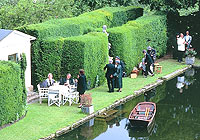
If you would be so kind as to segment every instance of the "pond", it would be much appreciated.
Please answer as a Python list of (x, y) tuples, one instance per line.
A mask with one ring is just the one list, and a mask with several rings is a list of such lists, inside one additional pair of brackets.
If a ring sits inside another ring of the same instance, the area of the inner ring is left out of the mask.
[[(200, 99), (200, 69), (188, 69), (184, 74), (180, 75), (156, 88), (151, 90), (143, 95), (140, 96), (114, 109), (114, 110), (118, 111), (114, 115), (110, 117), (105, 119), (99, 118), (92, 119), (88, 122), (68, 133), (55, 139), (58, 140), (121, 140), (199, 140), (200, 138)], [(137, 103), (143, 101), (150, 101), (155, 102), (157, 106), (157, 110), (154, 123), (151, 128), (147, 130), (141, 129), (139, 130), (131, 127), (129, 123), (128, 117), (130, 112)]]

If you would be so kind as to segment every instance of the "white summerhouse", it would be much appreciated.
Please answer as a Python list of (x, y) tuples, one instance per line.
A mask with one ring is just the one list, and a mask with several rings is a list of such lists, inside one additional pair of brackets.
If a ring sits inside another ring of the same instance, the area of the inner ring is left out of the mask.
[(0, 29), (0, 60), (4, 60), (8, 61), (9, 60), (13, 61), (17, 61), (22, 53), (25, 53), (27, 62), (27, 67), (25, 73), (25, 80), (26, 88), (29, 90), (31, 86), (31, 41), (36, 39), (35, 37), (31, 36), (16, 30), (10, 30)]

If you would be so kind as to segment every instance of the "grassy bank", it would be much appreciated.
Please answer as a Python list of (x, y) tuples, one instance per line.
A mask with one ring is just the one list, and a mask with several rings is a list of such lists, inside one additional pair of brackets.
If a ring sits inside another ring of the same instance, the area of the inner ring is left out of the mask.
[[(8, 140), (36, 140), (42, 137), (44, 137), (56, 132), (58, 130), (72, 124), (82, 118), (86, 116), (85, 114), (81, 113), (80, 109), (75, 105), (69, 106), (67, 105), (59, 107), (55, 106), (48, 107), (46, 102), (41, 105), (38, 103), (28, 105), (28, 111), (27, 115), (24, 119), (20, 121), (15, 124), (0, 130), (1, 139)], [(87, 93), (92, 93), (94, 107), (95, 111), (99, 110), (113, 103), (117, 100), (134, 93), (134, 91), (140, 89), (146, 85), (153, 83), (160, 77), (164, 76), (173, 72), (179, 69), (186, 67), (186, 65), (178, 63), (174, 60), (168, 59), (170, 60), (165, 60), (159, 63), (163, 66), (163, 70), (162, 74), (157, 74), (153, 77), (144, 78), (141, 76), (135, 79), (127, 78), (123, 78), (123, 89), (121, 93), (116, 92), (112, 93), (108, 93), (106, 84), (97, 88), (87, 91)]]

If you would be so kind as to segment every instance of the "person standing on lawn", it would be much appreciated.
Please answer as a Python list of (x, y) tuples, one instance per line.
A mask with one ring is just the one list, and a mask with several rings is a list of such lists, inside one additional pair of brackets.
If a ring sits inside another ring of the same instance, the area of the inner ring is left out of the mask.
[(191, 44), (192, 38), (189, 34), (189, 31), (186, 31), (186, 36), (184, 36), (186, 47), (187, 45), (187, 49), (189, 49)]
[[(77, 90), (79, 93), (79, 104), (81, 99), (81, 94), (82, 96), (85, 92), (87, 87), (86, 77), (84, 73), (84, 70), (82, 69), (79, 70), (79, 75), (77, 76), (78, 82), (77, 86)], [(81, 103), (79, 106), (79, 109), (82, 105)]]
[(144, 59), (146, 69), (145, 72), (145, 79), (147, 77), (148, 73), (149, 71), (151, 75), (154, 76), (153, 72), (151, 71), (150, 66), (151, 66), (153, 62), (150, 56), (145, 49), (144, 51), (143, 49), (143, 55), (144, 53), (145, 61)]
[(107, 83), (109, 91), (107, 92), (114, 92), (114, 79), (113, 75), (115, 71), (115, 67), (113, 63), (112, 65), (113, 61), (113, 60), (110, 59), (109, 61), (109, 65), (108, 63), (104, 68), (105, 71), (107, 69), (105, 76), (107, 80)]
[(185, 41), (183, 33), (180, 33), (180, 37), (178, 39), (177, 37), (178, 51), (178, 62), (180, 63), (184, 60), (182, 60), (185, 50)]
[(122, 92), (122, 65), (121, 67), (120, 62), (121, 61), (117, 60), (115, 62), (115, 71), (114, 75), (116, 84), (116, 87), (120, 88), (118, 90), (118, 92)]

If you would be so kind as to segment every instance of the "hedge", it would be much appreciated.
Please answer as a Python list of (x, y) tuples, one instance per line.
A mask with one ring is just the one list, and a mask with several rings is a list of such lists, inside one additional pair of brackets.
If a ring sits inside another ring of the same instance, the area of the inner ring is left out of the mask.
[(57, 80), (61, 77), (61, 72), (60, 74), (61, 68), (61, 60), (62, 52), (63, 42), (57, 38), (50, 38), (44, 41), (37, 41), (33, 44), (32, 49), (32, 63), (31, 67), (32, 71), (32, 83), (36, 88), (36, 85), (42, 81), (47, 78), (48, 73), (52, 73), (54, 77), (53, 78)]
[(107, 25), (109, 27), (119, 26), (125, 23), (130, 20), (132, 20), (138, 17), (143, 15), (143, 9), (138, 7), (130, 6), (128, 7), (108, 7), (97, 10), (96, 10), (92, 12), (85, 13), (77, 17), (71, 18), (57, 19), (51, 20), (38, 24), (26, 25), (22, 27), (16, 28), (19, 30), (33, 36), (37, 37), (37, 39), (44, 39), (50, 37), (57, 36), (68, 37), (82, 35), (92, 31), (96, 28), (99, 28), (103, 26), (103, 25)]
[(21, 75), (21, 70), (19, 65), (13, 62), (0, 61), (0, 104), (0, 126), (14, 121), (18, 119), (24, 115), (25, 111), (25, 104), (23, 100), (23, 90), (22, 81), (20, 77)]
[[(96, 84), (101, 84), (103, 83), (105, 78), (105, 74), (103, 69), (106, 63), (108, 63), (108, 40), (107, 36), (103, 33), (94, 33), (90, 33), (82, 36), (72, 37), (64, 39), (63, 55), (62, 62), (62, 74), (66, 75), (66, 73), (70, 72), (73, 76), (77, 77), (80, 68), (82, 68), (85, 70), (85, 74), (87, 78), (88, 84), (88, 88), (93, 88)], [(96, 80), (100, 80), (98, 81), (100, 82), (96, 83)], [(98, 75), (98, 79), (97, 79), (97, 75)]]
[(155, 48), (157, 52), (157, 56), (159, 57), (165, 54), (166, 50), (167, 37), (166, 26), (166, 15), (149, 15), (138, 18), (137, 20), (131, 21), (130, 21), (126, 24), (120, 27), (116, 27), (114, 28), (108, 29), (109, 35), (109, 41), (111, 44), (111, 53), (114, 57), (119, 55), (121, 59), (125, 62), (126, 66), (126, 70), (127, 74), (131, 74), (130, 73), (134, 66), (135, 66), (141, 61), (143, 57), (142, 50), (147, 48), (149, 45), (154, 48)]
[(35, 87), (39, 82), (44, 80), (49, 72), (53, 73), (54, 79), (58, 80), (62, 77), (66, 77), (66, 73), (71, 73), (74, 78), (76, 78), (79, 72), (79, 69), (84, 69), (87, 77), (88, 84), (88, 88), (94, 87), (96, 82), (96, 78), (97, 74), (99, 78), (99, 84), (103, 83), (104, 79), (104, 73), (103, 68), (108, 61), (108, 40), (107, 36), (103, 33), (92, 33), (92, 32), (85, 35), (78, 36), (66, 38), (53, 38), (55, 39), (50, 38), (46, 40), (40, 42), (40, 45), (36, 45), (33, 53), (34, 60), (33, 61), (32, 68), (34, 72), (32, 76), (32, 82)]
[[(105, 24), (109, 27), (119, 26), (125, 23), (129, 20), (135, 19), (143, 14), (143, 9), (138, 7), (131, 6), (129, 7), (108, 7), (104, 8), (91, 12), (83, 14), (77, 17), (71, 18), (52, 20), (43, 23), (24, 26), (17, 29), (31, 35), (37, 37), (37, 40), (33, 42), (32, 51), (32, 83), (35, 87), (37, 83), (38, 83), (44, 80), (44, 75), (46, 75), (50, 72), (54, 73), (55, 77), (53, 78), (58, 79), (61, 75), (60, 71), (61, 57), (60, 57), (62, 50), (62, 40), (58, 41), (57, 37), (58, 38), (63, 38), (82, 35), (101, 27)], [(57, 38), (53, 39), (52, 38)], [(69, 64), (72, 65), (74, 64)]]

